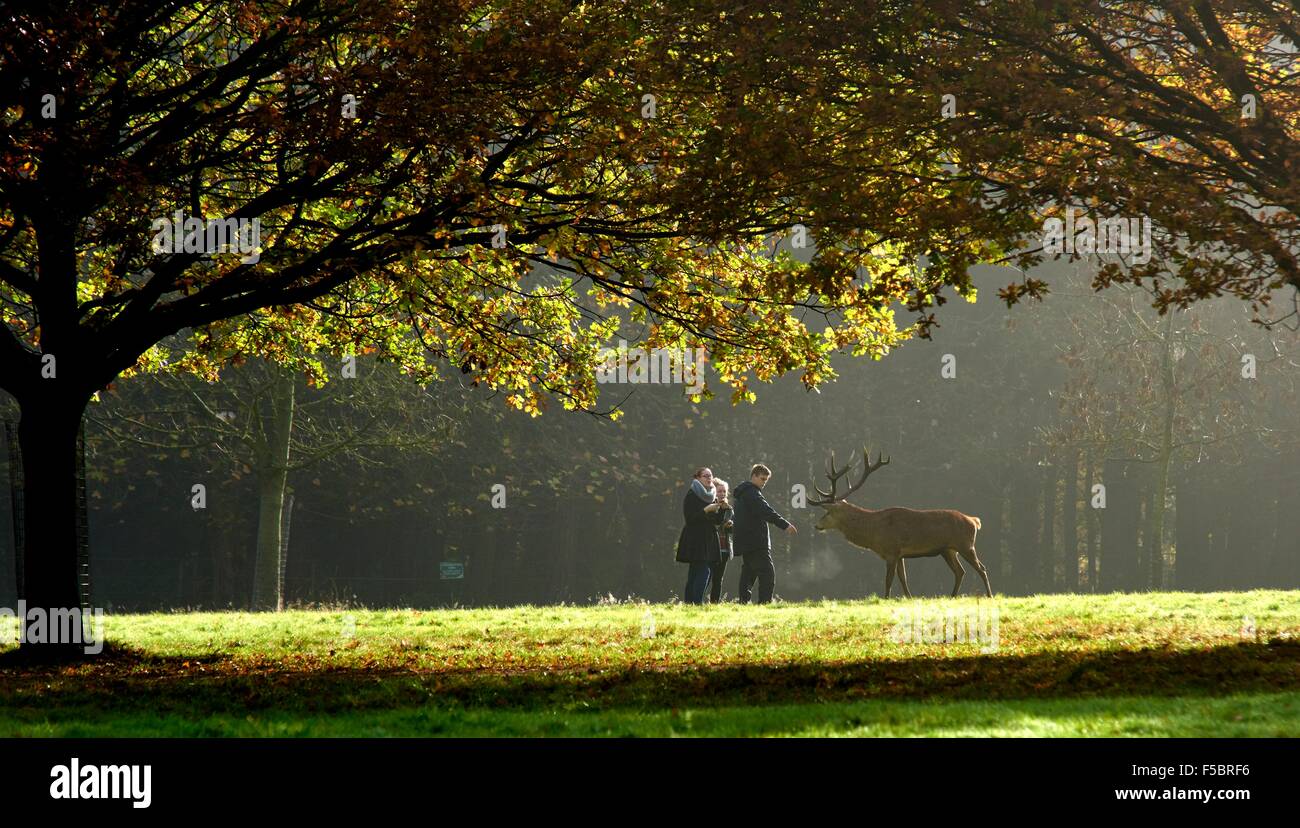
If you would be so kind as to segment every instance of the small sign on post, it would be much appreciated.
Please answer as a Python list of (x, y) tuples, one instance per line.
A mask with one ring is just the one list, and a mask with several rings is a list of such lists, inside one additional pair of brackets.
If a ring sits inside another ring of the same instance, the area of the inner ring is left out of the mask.
[(464, 578), (464, 564), (459, 562), (440, 562), (440, 580), (458, 580)]

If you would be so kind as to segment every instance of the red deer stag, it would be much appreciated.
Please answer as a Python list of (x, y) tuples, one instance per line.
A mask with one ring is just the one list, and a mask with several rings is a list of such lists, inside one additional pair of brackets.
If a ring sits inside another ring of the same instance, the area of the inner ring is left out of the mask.
[(826, 510), (815, 528), (819, 531), (838, 529), (851, 544), (873, 551), (887, 562), (885, 597), (889, 597), (896, 570), (904, 595), (911, 598), (904, 559), (942, 556), (956, 576), (952, 596), (958, 595), (965, 573), (959, 556), (972, 565), (982, 578), (988, 596), (993, 597), (985, 566), (979, 560), (975, 547), (976, 534), (981, 527), (981, 519), (948, 509), (917, 510), (898, 507), (873, 510), (852, 505), (843, 499), (862, 486), (870, 475), (890, 461), (878, 455), (877, 463), (871, 463), (865, 446), (863, 452), (864, 470), (860, 478), (843, 496), (836, 496), (837, 481), (856, 465), (856, 460), (842, 470), (836, 471), (833, 451), (828, 464), (831, 492), (814, 487), (821, 500), (809, 500), (808, 504), (820, 506)]

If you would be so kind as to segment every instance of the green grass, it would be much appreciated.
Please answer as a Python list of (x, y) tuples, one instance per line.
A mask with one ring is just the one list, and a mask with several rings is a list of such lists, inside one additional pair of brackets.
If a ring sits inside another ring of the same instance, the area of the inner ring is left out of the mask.
[[(465, 610), (293, 611), (279, 614), (203, 613), (114, 616), (105, 620), (111, 656), (83, 664), (34, 668), (0, 652), (0, 736), (838, 736), (1300, 736), (1300, 592), (1257, 591), (1245, 593), (1164, 593), (839, 602), (709, 607), (634, 604)], [(918, 612), (924, 624), (951, 612), (973, 615), (982, 634), (992, 633), (990, 609), (997, 610), (996, 641), (897, 643), (900, 613)], [(13, 640), (12, 628), (0, 617), (0, 640)]]

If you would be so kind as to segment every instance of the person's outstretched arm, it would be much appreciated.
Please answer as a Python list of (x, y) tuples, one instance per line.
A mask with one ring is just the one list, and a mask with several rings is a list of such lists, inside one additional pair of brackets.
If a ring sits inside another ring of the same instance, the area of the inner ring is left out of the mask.
[(763, 520), (776, 525), (784, 531), (791, 523), (780, 515), (768, 502), (760, 490), (753, 488), (751, 496), (751, 504), (755, 509), (757, 515)]

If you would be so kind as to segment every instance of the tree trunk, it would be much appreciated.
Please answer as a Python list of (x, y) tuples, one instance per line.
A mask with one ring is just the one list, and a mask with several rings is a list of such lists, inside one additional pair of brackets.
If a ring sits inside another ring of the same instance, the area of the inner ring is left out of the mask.
[(265, 452), (259, 452), (259, 516), (257, 550), (254, 578), (254, 610), (283, 610), (283, 596), (280, 583), (283, 521), (291, 434), (294, 412), (294, 378), (288, 371), (280, 371), (272, 385), (271, 406), (271, 421), (266, 431)]
[(1043, 488), (1041, 559), (1039, 571), (1039, 592), (1056, 592), (1058, 588), (1058, 574), (1055, 531), (1055, 523), (1057, 500), (1057, 483), (1062, 471), (1058, 466), (1050, 465), (1043, 467), (1041, 476)]
[(208, 549), (213, 575), (211, 600), (215, 608), (248, 607), (250, 594), (247, 588), (248, 531), (248, 516), (244, 513), (249, 503), (243, 486), (227, 481), (214, 482), (209, 487), (206, 520), (210, 528)]
[(1062, 524), (1064, 555), (1064, 589), (1068, 592), (1075, 593), (1079, 592), (1079, 562), (1077, 528), (1077, 517), (1079, 454), (1076, 449), (1069, 449), (1066, 454), (1063, 472), (1064, 483)]
[(1088, 593), (1099, 593), (1098, 575), (1099, 552), (1098, 548), (1099, 538), (1100, 510), (1093, 507), (1093, 486), (1098, 482), (1097, 463), (1091, 451), (1085, 459), (1086, 466), (1084, 500), (1087, 505), (1085, 516), (1087, 555), (1087, 565)]
[(995, 589), (1006, 589), (1001, 577), (1003, 560), (1002, 551), (1003, 517), (1005, 505), (1005, 489), (1003, 469), (999, 467), (991, 473), (986, 483), (989, 498), (974, 516), (981, 519), (982, 527), (977, 533), (976, 544), (979, 558), (986, 568), (991, 578)]
[(1162, 376), (1163, 402), (1161, 443), (1156, 472), (1155, 491), (1151, 524), (1151, 540), (1148, 560), (1151, 589), (1163, 589), (1165, 567), (1164, 554), (1165, 547), (1166, 499), (1169, 488), (1169, 476), (1173, 453), (1173, 426), (1178, 401), (1176, 384), (1173, 370), (1172, 339), (1174, 314), (1169, 312), (1166, 324), (1162, 362)]
[(1132, 591), (1138, 588), (1138, 534), (1141, 491), (1137, 482), (1137, 471), (1127, 461), (1107, 459), (1104, 464), (1102, 481), (1106, 488), (1106, 507), (1101, 516), (1101, 559), (1099, 567), (1100, 589), (1105, 592)]
[[(68, 611), (83, 607), (78, 575), (79, 549), (78, 535), (79, 515), (77, 447), (82, 415), (90, 396), (52, 390), (20, 401), (19, 445), (22, 453), (25, 539), (24, 548), (18, 551), (23, 561), (23, 582), (19, 598), (25, 601), (29, 619), (34, 611), (43, 612), (46, 620), (65, 617)], [(30, 652), (80, 652), (83, 646), (77, 641), (51, 642), (47, 633), (45, 642), (23, 641), (22, 648)], [(60, 380), (49, 379), (51, 386)]]
[(1010, 534), (1010, 545), (1011, 571), (1007, 592), (1013, 594), (1032, 594), (1037, 586), (1037, 570), (1040, 551), (1037, 547), (1039, 523), (1038, 502), (1040, 491), (1037, 478), (1038, 467), (1028, 462), (1013, 473), (1012, 486), (1012, 508)]
[(1166, 496), (1168, 489), (1168, 463), (1167, 458), (1156, 471), (1153, 496), (1151, 521), (1148, 580), (1152, 590), (1163, 590), (1166, 570), (1164, 556), (1165, 552)]
[[(1257, 589), (1266, 586), (1263, 577), (1263, 564), (1272, 528), (1266, 497), (1261, 493), (1250, 493), (1243, 480), (1234, 494), (1240, 500), (1233, 513), (1234, 520), (1224, 561), (1231, 562), (1228, 579), (1223, 588), (1238, 590)], [(1251, 478), (1261, 484), (1260, 475), (1262, 470), (1257, 466), (1251, 470)]]
[[(1265, 582), (1280, 589), (1284, 585), (1294, 585), (1289, 570), (1295, 564), (1294, 545), (1294, 537), (1289, 527), (1292, 516), (1288, 496), (1283, 495), (1270, 497), (1272, 517), (1273, 538), (1268, 569)], [(1286, 473), (1284, 469), (1279, 469), (1276, 479), (1277, 491), (1286, 492)]]
[(290, 541), (290, 533), (295, 497), (292, 492), (286, 494), (282, 511), (280, 555), (278, 580), (279, 600), (279, 609), (283, 609), (286, 591), (287, 560)]

